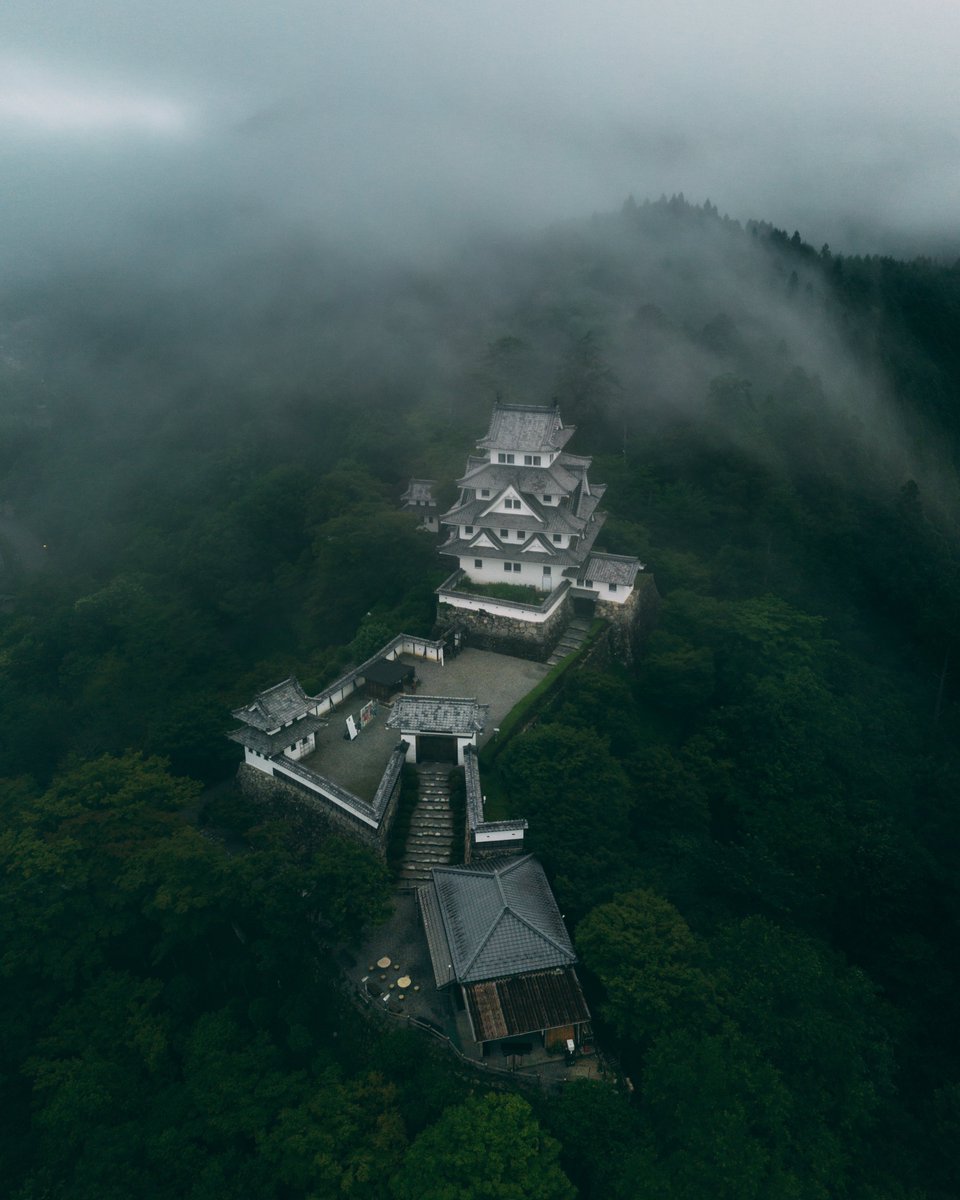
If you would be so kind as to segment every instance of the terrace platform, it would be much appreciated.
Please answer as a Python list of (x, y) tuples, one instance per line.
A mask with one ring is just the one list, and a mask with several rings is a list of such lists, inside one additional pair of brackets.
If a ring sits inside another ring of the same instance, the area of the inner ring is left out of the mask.
[[(444, 665), (404, 654), (400, 660), (414, 666), (419, 680), (418, 692), (427, 696), (476, 697), (489, 706), (488, 723), (477, 739), (480, 747), (494, 737), (496, 729), (515, 704), (537, 685), (550, 669), (546, 664), (469, 647), (455, 657), (448, 656)], [(391, 752), (400, 739), (398, 732), (386, 728), (386, 720), (393, 708), (388, 702), (378, 701), (379, 712), (352, 742), (344, 739), (347, 715), (353, 715), (359, 729), (360, 708), (371, 698), (365, 687), (351, 694), (344, 703), (326, 715), (327, 725), (316, 733), (317, 750), (302, 761), (304, 766), (330, 779), (365, 801), (372, 800)]]

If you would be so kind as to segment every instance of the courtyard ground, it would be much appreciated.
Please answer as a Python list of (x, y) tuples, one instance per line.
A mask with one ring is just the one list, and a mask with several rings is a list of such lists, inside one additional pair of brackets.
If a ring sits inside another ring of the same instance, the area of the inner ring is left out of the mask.
[[(423, 659), (403, 655), (401, 660), (414, 666), (419, 680), (418, 695), (474, 698), (490, 706), (485, 730), (477, 739), (480, 746), (496, 736), (496, 730), (507, 714), (549, 671), (548, 665), (493, 652), (468, 648), (442, 665)], [(400, 739), (399, 731), (385, 728), (392, 706), (380, 701), (375, 719), (351, 742), (344, 738), (347, 716), (352, 714), (359, 729), (359, 710), (370, 697), (365, 689), (360, 689), (329, 715), (328, 725), (317, 732), (317, 750), (303, 761), (305, 766), (343, 786), (362, 799), (372, 801), (389, 755)]]

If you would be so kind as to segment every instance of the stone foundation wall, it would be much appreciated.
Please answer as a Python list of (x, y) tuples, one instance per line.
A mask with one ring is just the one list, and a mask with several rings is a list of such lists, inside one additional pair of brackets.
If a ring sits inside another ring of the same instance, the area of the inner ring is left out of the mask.
[(632, 594), (626, 602), (619, 604), (598, 600), (596, 604), (596, 616), (605, 619), (609, 625), (607, 639), (614, 657), (619, 661), (631, 666), (656, 623), (661, 599), (653, 575), (641, 575), (637, 577)]
[(237, 780), (242, 793), (268, 809), (315, 831), (325, 829), (329, 833), (343, 833), (354, 838), (383, 857), (385, 853), (386, 842), (397, 808), (400, 786), (398, 779), (384, 812), (379, 828), (375, 830), (321, 795), (299, 786), (292, 778), (273, 776), (242, 763), (238, 769)]
[(570, 619), (571, 610), (568, 596), (545, 622), (537, 623), (493, 614), (482, 610), (474, 612), (442, 603), (438, 604), (438, 626), (441, 631), (457, 625), (465, 629), (465, 645), (541, 662), (547, 660)]

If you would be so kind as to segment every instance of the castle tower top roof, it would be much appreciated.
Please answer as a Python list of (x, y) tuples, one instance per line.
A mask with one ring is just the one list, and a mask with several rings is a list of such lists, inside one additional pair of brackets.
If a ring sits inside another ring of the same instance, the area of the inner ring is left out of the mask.
[(477, 444), (478, 449), (519, 451), (529, 453), (542, 453), (559, 452), (575, 431), (575, 426), (564, 427), (557, 406), (514, 405), (498, 403), (494, 409), (487, 434)]

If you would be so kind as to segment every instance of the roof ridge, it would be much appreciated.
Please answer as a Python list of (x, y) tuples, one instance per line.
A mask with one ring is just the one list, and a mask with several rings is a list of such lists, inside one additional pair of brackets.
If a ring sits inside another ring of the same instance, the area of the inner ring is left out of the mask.
[(471, 956), (465, 963), (460, 973), (465, 978), (478, 957), (509, 910), (506, 904), (490, 926), (478, 944), (474, 952)]
[(556, 949), (566, 956), (570, 957), (572, 961), (576, 961), (576, 956), (568, 948), (564, 946), (544, 930), (535, 925), (527, 918), (507, 904), (505, 908), (505, 913), (508, 912), (534, 933), (548, 942)]

